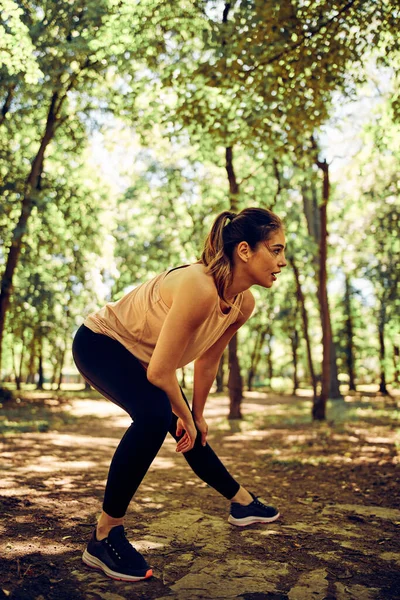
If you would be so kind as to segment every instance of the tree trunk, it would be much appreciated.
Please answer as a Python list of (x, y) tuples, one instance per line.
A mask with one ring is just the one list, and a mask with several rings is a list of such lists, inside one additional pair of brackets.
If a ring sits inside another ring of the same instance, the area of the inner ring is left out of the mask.
[(35, 332), (36, 331), (32, 330), (32, 340), (30, 346), (30, 355), (29, 360), (28, 373), (26, 381), (29, 385), (34, 383), (35, 373), (36, 351)]
[(345, 280), (345, 300), (346, 320), (345, 324), (346, 338), (346, 359), (347, 371), (349, 379), (349, 391), (356, 391), (354, 372), (354, 333), (351, 305), (351, 286), (349, 277), (346, 273)]
[(253, 380), (255, 375), (255, 371), (253, 367), (251, 366), (249, 369), (248, 373), (247, 382), (247, 387), (248, 391), (252, 391), (253, 387)]
[(379, 353), (380, 369), (380, 375), (379, 392), (384, 395), (390, 395), (387, 389), (386, 384), (385, 361), (386, 356), (385, 339), (384, 331), (385, 325), (386, 309), (383, 301), (381, 299), (381, 305), (379, 313), (379, 320), (378, 327), (379, 341), (380, 355)]
[(293, 373), (293, 395), (296, 395), (296, 391), (299, 387), (298, 374), (298, 356), (299, 336), (297, 330), (295, 329), (293, 334), (291, 338), (291, 342), (293, 361), (293, 368), (294, 366)]
[(333, 340), (333, 336), (331, 336), (330, 349), (330, 377), (329, 394), (329, 398), (338, 400), (339, 399), (344, 399), (340, 391), (338, 373), (336, 354), (336, 347)]
[(228, 386), (230, 397), (230, 409), (228, 417), (230, 419), (242, 419), (241, 406), (243, 386), (242, 381), (237, 354), (237, 335), (234, 335), (229, 344), (229, 371)]
[(256, 367), (259, 361), (260, 357), (260, 352), (262, 345), (263, 337), (264, 339), (263, 333), (261, 330), (261, 326), (257, 326), (256, 330), (256, 337), (252, 353), (250, 359), (250, 368), (248, 372), (247, 385), (248, 390), (251, 391), (252, 389), (252, 384), (256, 371)]
[(3, 276), (1, 281), (0, 296), (0, 371), (1, 367), (2, 346), (5, 324), (6, 315), (9, 307), (12, 290), (14, 274), (17, 266), (22, 247), (23, 239), (26, 233), (28, 221), (31, 214), (35, 199), (37, 194), (40, 189), (40, 180), (43, 169), (44, 154), (46, 149), (54, 135), (57, 118), (57, 110), (61, 107), (57, 105), (58, 97), (58, 92), (54, 92), (48, 114), (45, 129), (38, 152), (32, 163), (32, 167), (26, 182), (24, 195), (21, 205), (21, 210), (18, 222), (13, 232), (11, 244), (9, 249)]
[(239, 185), (237, 181), (236, 176), (234, 169), (233, 158), (233, 150), (231, 146), (226, 149), (226, 169), (228, 177), (230, 198), (230, 210), (236, 213), (239, 209), (238, 201), (239, 199)]
[(269, 384), (268, 388), (272, 390), (273, 367), (272, 358), (272, 353), (271, 342), (272, 334), (271, 327), (269, 327), (266, 333), (265, 337), (266, 341), (267, 353), (266, 357), (267, 361), (268, 375)]
[(0, 126), (5, 120), (6, 116), (10, 109), (12, 100), (13, 100), (14, 92), (16, 87), (16, 83), (14, 83), (9, 86), (5, 100), (1, 110), (0, 121)]
[(60, 359), (58, 362), (58, 375), (57, 388), (55, 389), (59, 390), (61, 389), (63, 370), (65, 358), (66, 350), (66, 341), (64, 341), (64, 345), (61, 351), (60, 355)]
[[(311, 191), (303, 184), (302, 191), (303, 207), (306, 220), (308, 233), (315, 241), (318, 245), (320, 243), (321, 233), (321, 226), (319, 216), (319, 209), (316, 188), (314, 182), (311, 182)], [(316, 268), (318, 268), (318, 256), (314, 256), (313, 262)]]
[(321, 391), (319, 396), (314, 403), (312, 413), (314, 420), (325, 420), (326, 416), (326, 404), (329, 396), (331, 365), (331, 340), (332, 338), (331, 329), (329, 307), (327, 291), (327, 238), (328, 234), (327, 229), (327, 207), (330, 193), (329, 170), (329, 166), (326, 160), (322, 161), (316, 159), (316, 163), (323, 173), (323, 189), (322, 202), (319, 207), (320, 215), (321, 236), (319, 248), (319, 265), (318, 296), (320, 308), (322, 332), (323, 357), (322, 364)]
[(183, 387), (181, 388), (186, 389), (185, 372), (185, 370), (183, 366), (181, 369), (181, 380), (180, 387)]
[(218, 393), (222, 393), (224, 388), (224, 370), (225, 356), (225, 352), (224, 352), (221, 357), (219, 364), (218, 371), (216, 377), (216, 392)]
[(315, 404), (317, 399), (317, 383), (313, 365), (308, 323), (308, 316), (305, 304), (305, 300), (300, 281), (299, 271), (293, 257), (289, 257), (289, 261), (292, 267), (295, 278), (297, 298), (300, 305), (303, 327), (304, 338), (306, 343), (308, 365), (313, 391), (313, 404)]
[(37, 389), (39, 390), (43, 390), (44, 381), (43, 362), (43, 339), (41, 335), (39, 340), (38, 367), (38, 380)]
[[(230, 394), (230, 404), (229, 419), (241, 418), (240, 406), (243, 395), (243, 386), (239, 362), (237, 355), (237, 334), (235, 334), (229, 344), (229, 371), (228, 387)], [(234, 170), (233, 159), (233, 149), (230, 147), (226, 149), (226, 169), (228, 177), (230, 197), (230, 210), (234, 211), (238, 211), (238, 203), (239, 187)]]
[(394, 377), (394, 383), (398, 385), (399, 383), (400, 385), (400, 350), (399, 346), (395, 345), (393, 347), (393, 355)]

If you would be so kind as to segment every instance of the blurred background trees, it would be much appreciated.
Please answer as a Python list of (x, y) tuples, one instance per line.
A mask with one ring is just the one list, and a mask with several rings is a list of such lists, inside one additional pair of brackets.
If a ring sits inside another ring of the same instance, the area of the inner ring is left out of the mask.
[[(30, 3), (2, 0), (0, 28), (0, 257), (2, 272), (0, 303), (1, 378), (11, 386), (60, 384), (72, 368), (70, 350), (74, 332), (88, 313), (166, 268), (198, 260), (206, 232), (218, 211), (256, 205), (271, 208), (285, 220), (290, 265), (272, 291), (256, 289), (257, 309), (219, 371), (219, 390), (230, 381), (231, 417), (239, 417), (243, 387), (299, 393), (304, 388), (312, 389), (314, 418), (324, 419), (326, 400), (371, 383), (384, 394), (399, 383), (398, 221), (400, 212), (398, 173), (400, 140), (398, 87), (400, 58), (398, 43), (399, 9), (396, 2), (306, 0), (279, 2), (197, 0), (173, 2), (126, 0)], [(185, 371), (185, 384), (190, 386), (190, 369)]]

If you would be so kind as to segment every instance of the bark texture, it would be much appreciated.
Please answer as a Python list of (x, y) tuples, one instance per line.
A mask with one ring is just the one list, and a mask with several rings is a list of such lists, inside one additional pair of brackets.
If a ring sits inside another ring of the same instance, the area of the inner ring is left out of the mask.
[(356, 391), (354, 368), (354, 332), (351, 302), (351, 285), (349, 276), (346, 273), (345, 282), (345, 302), (346, 320), (345, 324), (346, 338), (346, 358), (347, 372), (349, 379), (349, 391)]
[(32, 211), (36, 197), (40, 190), (40, 181), (43, 170), (44, 156), (47, 148), (54, 136), (57, 122), (57, 116), (62, 104), (59, 101), (58, 92), (54, 92), (49, 107), (44, 133), (40, 142), (38, 151), (32, 163), (31, 169), (26, 182), (24, 196), (21, 203), (21, 209), (19, 218), (16, 226), (13, 232), (11, 244), (8, 253), (0, 290), (0, 370), (1, 368), (1, 353), (4, 331), (6, 314), (9, 307), (13, 284), (13, 280), (22, 248), (24, 237), (27, 231), (28, 221)]
[(292, 267), (295, 278), (297, 298), (299, 303), (302, 317), (303, 330), (307, 351), (307, 358), (309, 371), (313, 390), (313, 404), (315, 404), (317, 397), (317, 383), (313, 364), (311, 348), (311, 343), (309, 333), (308, 316), (305, 304), (305, 300), (300, 281), (299, 270), (295, 262), (293, 257), (289, 257), (289, 261)]
[(328, 235), (327, 226), (327, 209), (330, 193), (329, 166), (326, 160), (321, 161), (317, 159), (316, 163), (323, 175), (323, 186), (322, 201), (319, 208), (321, 233), (320, 237), (319, 252), (319, 264), (318, 295), (320, 307), (322, 332), (323, 358), (322, 362), (321, 391), (314, 404), (312, 413), (315, 420), (324, 420), (326, 417), (326, 404), (329, 396), (331, 368), (331, 342), (332, 338), (328, 298), (327, 291), (327, 239)]
[[(243, 386), (239, 362), (237, 355), (237, 335), (236, 333), (229, 343), (229, 375), (228, 386), (230, 397), (230, 406), (229, 419), (241, 418), (241, 412), (240, 407), (243, 396)], [(226, 148), (226, 169), (228, 177), (230, 197), (230, 210), (237, 212), (238, 208), (238, 203), (239, 187), (234, 169), (233, 158), (233, 148)]]

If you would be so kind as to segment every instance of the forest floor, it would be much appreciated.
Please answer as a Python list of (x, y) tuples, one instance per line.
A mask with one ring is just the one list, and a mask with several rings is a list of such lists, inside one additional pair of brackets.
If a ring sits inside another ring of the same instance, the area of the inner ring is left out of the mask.
[(399, 491), (400, 397), (391, 400), (369, 394), (352, 395), (330, 406), (327, 422), (314, 424), (310, 421), (311, 403), (309, 398), (246, 392), (242, 421), (227, 421), (228, 397), (213, 395), (208, 400), (209, 441), (219, 456), (243, 485), (280, 509), (281, 517), (276, 523), (239, 528), (227, 524), (228, 502), (196, 478), (176, 450), (172, 438), (167, 439), (131, 504), (126, 524), (128, 537), (153, 567), (154, 578), (133, 584), (114, 581), (82, 564), (81, 556), (99, 512), (111, 454), (131, 420), (120, 410), (106, 400), (82, 393), (57, 398), (53, 392), (31, 392), (3, 406), (0, 417), (2, 472), (0, 487), (1, 540), (0, 597), (15, 600), (229, 600), (375, 600), (400, 598), (400, 496)]

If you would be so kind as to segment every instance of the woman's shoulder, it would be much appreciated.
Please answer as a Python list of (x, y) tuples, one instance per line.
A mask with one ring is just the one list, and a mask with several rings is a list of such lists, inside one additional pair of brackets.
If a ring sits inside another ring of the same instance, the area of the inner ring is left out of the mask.
[(182, 268), (167, 272), (161, 283), (161, 295), (164, 301), (167, 305), (171, 306), (176, 293), (182, 294), (183, 293), (197, 296), (199, 300), (205, 301), (214, 302), (218, 296), (216, 288), (212, 277), (206, 273), (204, 265), (199, 263), (195, 263)]

